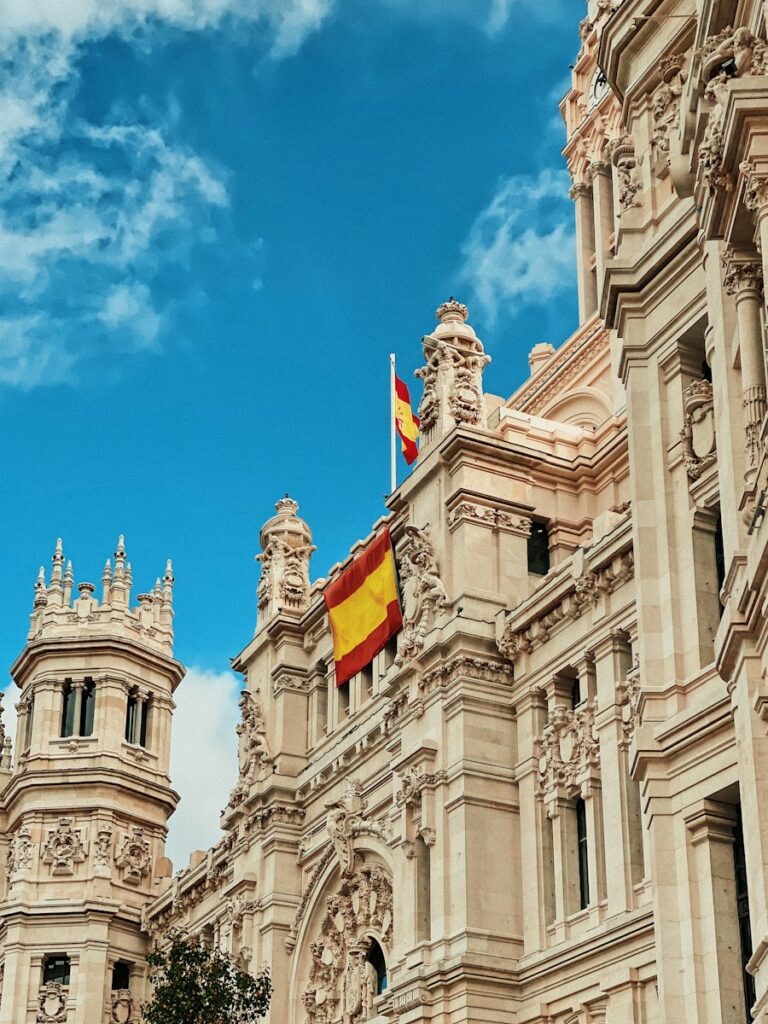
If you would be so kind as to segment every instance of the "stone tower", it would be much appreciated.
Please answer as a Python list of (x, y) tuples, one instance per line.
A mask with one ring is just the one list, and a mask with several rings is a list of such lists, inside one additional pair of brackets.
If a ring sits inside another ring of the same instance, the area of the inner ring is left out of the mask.
[(49, 582), (40, 568), (27, 643), (11, 670), (20, 697), (14, 770), (0, 773), (0, 798), (7, 867), (0, 909), (5, 951), (0, 1024), (20, 1024), (27, 1021), (90, 1024), (95, 1020), (134, 1021), (145, 990), (146, 937), (141, 932), (142, 910), (172, 869), (163, 853), (168, 819), (179, 800), (168, 779), (173, 692), (183, 677), (183, 666), (173, 658), (172, 563), (149, 593), (138, 595), (138, 607), (131, 607), (132, 572), (121, 536), (112, 562), (106, 561), (101, 602), (92, 583), (80, 582), (75, 596), (72, 563), (65, 564), (61, 541), (57, 543)]

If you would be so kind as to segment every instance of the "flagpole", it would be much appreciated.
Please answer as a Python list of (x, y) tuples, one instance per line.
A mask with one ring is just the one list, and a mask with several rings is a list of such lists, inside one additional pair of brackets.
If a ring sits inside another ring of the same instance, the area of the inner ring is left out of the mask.
[(391, 484), (390, 495), (396, 488), (396, 429), (395, 388), (395, 356), (392, 352), (389, 357), (390, 361), (390, 425), (391, 455), (390, 462)]

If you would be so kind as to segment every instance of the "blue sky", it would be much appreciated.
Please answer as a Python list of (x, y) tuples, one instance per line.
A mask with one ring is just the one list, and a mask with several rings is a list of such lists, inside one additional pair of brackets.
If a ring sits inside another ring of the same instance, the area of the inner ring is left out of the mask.
[(222, 772), (209, 803), (176, 815), (170, 854), (184, 861), (187, 849), (215, 839), (216, 812), (233, 780), (236, 682), (226, 669), (254, 630), (258, 530), (284, 492), (296, 498), (315, 535), (314, 575), (323, 575), (382, 512), (388, 481), (388, 353), (395, 350), (401, 375), (410, 382), (438, 303), (453, 293), (470, 305), (471, 319), (493, 359), (485, 378), (487, 391), (508, 395), (527, 374), (527, 352), (538, 341), (560, 342), (576, 326), (572, 219), (557, 102), (565, 90), (584, 5), (568, 0), (198, 0), (0, 0), (0, 176), (0, 471), (2, 478), (0, 653), (7, 667), (23, 645), (37, 567), (49, 564), (56, 537), (62, 536), (77, 579), (96, 582), (120, 532), (125, 533), (138, 593), (150, 585), (170, 555), (176, 571), (176, 654), (193, 670), (179, 695), (173, 781), (188, 798), (204, 784), (191, 762), (203, 731)]

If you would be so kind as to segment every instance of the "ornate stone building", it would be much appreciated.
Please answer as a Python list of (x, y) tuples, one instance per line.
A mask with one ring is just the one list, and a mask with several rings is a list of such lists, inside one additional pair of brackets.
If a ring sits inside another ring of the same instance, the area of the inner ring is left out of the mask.
[(530, 353), (531, 377), (507, 399), (484, 393), (483, 372), (489, 360), (461, 302), (447, 301), (424, 342), (421, 456), (370, 535), (389, 525), (400, 572), (404, 625), (396, 639), (346, 685), (336, 688), (324, 590), (369, 539), (352, 545), (348, 559), (312, 581), (312, 533), (288, 497), (262, 529), (256, 632), (233, 664), (244, 676), (238, 777), (222, 817), (223, 839), (173, 878), (162, 853), (166, 822), (176, 799), (166, 775), (172, 692), (183, 672), (172, 656), (171, 571), (130, 609), (130, 573), (121, 544), (98, 602), (89, 583), (72, 602), (73, 577), (57, 548), (50, 581), (38, 581), (29, 642), (12, 670), (21, 697), (15, 767), (4, 744), (0, 797), (7, 868), (0, 906), (4, 966), (0, 1024), (138, 1020), (148, 943), (170, 925), (181, 925), (230, 950), (247, 966), (271, 965), (275, 988), (270, 1024), (695, 1024), (768, 1023), (768, 522), (764, 272), (768, 258), (768, 5), (751, 0), (590, 0), (569, 91), (562, 103), (577, 230), (580, 325), (559, 348), (537, 344)]

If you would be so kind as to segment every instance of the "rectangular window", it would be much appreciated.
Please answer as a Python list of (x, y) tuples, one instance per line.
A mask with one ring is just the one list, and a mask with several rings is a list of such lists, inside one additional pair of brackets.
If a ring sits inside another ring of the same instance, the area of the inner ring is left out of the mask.
[(70, 679), (64, 681), (63, 692), (61, 727), (60, 733), (61, 737), (70, 737), (74, 735), (75, 697), (75, 690)]
[(748, 1024), (752, 1021), (750, 1009), (756, 1001), (755, 978), (746, 971), (746, 965), (753, 953), (749, 908), (748, 880), (744, 846), (744, 841), (740, 805), (737, 811), (737, 821), (734, 831), (734, 852), (737, 912), (740, 937), (744, 992), (747, 1011), (746, 1020)]
[(95, 684), (90, 680), (85, 683), (82, 693), (82, 698), (80, 711), (79, 736), (91, 736), (93, 732), (93, 727), (95, 703)]
[(371, 662), (361, 670), (361, 696), (363, 701), (369, 700), (373, 695), (373, 663)]
[(141, 702), (140, 711), (140, 722), (138, 743), (143, 747), (147, 747), (148, 720), (149, 708), (149, 701), (148, 699)]
[(578, 862), (580, 905), (580, 909), (585, 909), (589, 904), (589, 877), (586, 808), (583, 799), (578, 799), (575, 806), (576, 814)]
[(138, 701), (135, 695), (133, 694), (128, 696), (126, 715), (125, 738), (127, 742), (132, 743), (134, 740)]
[(56, 983), (66, 986), (70, 984), (70, 961), (68, 956), (56, 954), (45, 957), (43, 972), (43, 984)]
[(531, 532), (527, 542), (528, 564), (528, 573), (540, 575), (546, 575), (550, 568), (549, 535), (547, 525), (533, 521), (531, 525)]

